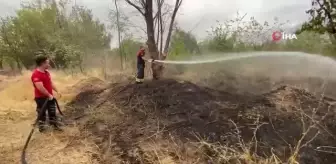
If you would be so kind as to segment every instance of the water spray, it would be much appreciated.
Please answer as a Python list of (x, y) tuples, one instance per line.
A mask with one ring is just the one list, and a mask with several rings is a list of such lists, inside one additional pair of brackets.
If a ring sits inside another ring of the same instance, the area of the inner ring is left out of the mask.
[(276, 57), (274, 56), (280, 57), (284, 56), (299, 57), (312, 57), (316, 61), (326, 62), (331, 64), (335, 64), (336, 62), (331, 58), (325, 56), (309, 54), (301, 52), (279, 52), (281, 51), (276, 52), (270, 51), (272, 52), (265, 51), (261, 51), (263, 52), (253, 52), (233, 53), (227, 53), (220, 56), (222, 57), (218, 57), (214, 59), (195, 60), (187, 61), (182, 61), (162, 60), (155, 60), (155, 62), (167, 64), (200, 64), (211, 63), (227, 61), (238, 60), (247, 58), (264, 57)]

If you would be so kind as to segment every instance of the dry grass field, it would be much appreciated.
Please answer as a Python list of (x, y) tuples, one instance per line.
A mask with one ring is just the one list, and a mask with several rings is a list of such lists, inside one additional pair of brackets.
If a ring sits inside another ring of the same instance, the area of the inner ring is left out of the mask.
[[(35, 132), (28, 148), (27, 161), (34, 164), (91, 164), (96, 163), (173, 164), (205, 163), (209, 164), (230, 163), (255, 164), (306, 163), (318, 163), (329, 164), (336, 162), (334, 153), (336, 129), (334, 101), (325, 97), (316, 95), (304, 89), (283, 83), (278, 85), (273, 84), (262, 93), (255, 92), (260, 85), (266, 87), (265, 80), (219, 74), (207, 77), (208, 81), (203, 79), (193, 80), (194, 76), (190, 73), (156, 81), (149, 80), (144, 84), (136, 85), (130, 73), (115, 73), (109, 76), (108, 80), (104, 80), (98, 70), (85, 74), (68, 75), (62, 72), (52, 72), (52, 76), (62, 95), (57, 97), (65, 114), (64, 119), (70, 124), (64, 127), (65, 132), (49, 132), (42, 134)], [(1, 163), (15, 164), (20, 162), (20, 156), (24, 143), (36, 116), (35, 105), (32, 98), (32, 88), (30, 80), (30, 72), (24, 72), (23, 75), (10, 77), (2, 76), (0, 86), (0, 155)], [(252, 88), (244, 92), (235, 92), (241, 83), (235, 83), (244, 79)], [(225, 82), (218, 82), (221, 78), (225, 78)]]

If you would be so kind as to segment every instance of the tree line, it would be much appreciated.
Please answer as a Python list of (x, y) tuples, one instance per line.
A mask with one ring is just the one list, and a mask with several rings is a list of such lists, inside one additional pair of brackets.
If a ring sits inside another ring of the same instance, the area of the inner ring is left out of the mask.
[[(191, 31), (186, 31), (178, 27), (178, 22), (175, 22), (176, 14), (183, 3), (183, 0), (175, 0), (174, 2), (162, 0), (126, 0), (126, 4), (135, 9), (146, 24), (146, 37), (150, 52), (153, 58), (163, 60), (167, 57), (172, 59), (188, 57), (194, 55), (205, 55), (211, 52), (226, 52), (249, 51), (300, 51), (325, 55), (335, 55), (336, 49), (335, 39), (336, 33), (336, 12), (334, 12), (336, 9), (335, 3), (331, 0), (312, 0), (311, 9), (305, 11), (310, 19), (306, 22), (295, 32), (298, 39), (294, 40), (285, 40), (278, 42), (272, 41), (272, 32), (277, 31), (286, 31), (286, 26), (290, 22), (280, 22), (278, 18), (274, 18), (274, 22), (259, 22), (252, 16), (246, 22), (246, 14), (224, 22), (220, 22), (211, 29), (207, 38), (202, 41), (198, 41)], [(124, 29), (121, 33), (126, 33), (128, 27), (134, 27), (127, 23), (126, 15), (122, 15), (120, 9), (118, 12), (126, 21), (120, 22), (116, 22), (123, 25)], [(156, 75), (161, 73), (161, 66), (152, 65), (153, 73), (153, 78), (157, 78)], [(166, 41), (161, 40), (165, 34)], [(121, 49), (125, 43), (121, 43)], [(161, 54), (169, 54), (163, 57)], [(164, 48), (161, 47), (164, 42)], [(126, 47), (133, 47), (129, 45)]]
[[(53, 0), (34, 0), (22, 5), (15, 16), (1, 18), (0, 27), (0, 69), (6, 64), (15, 69), (30, 68), (34, 65), (33, 56), (40, 54), (49, 54), (52, 58), (53, 66), (57, 68), (67, 68), (76, 67), (82, 68), (84, 59), (91, 54), (97, 55), (103, 50), (108, 50), (110, 56), (116, 55), (120, 56), (120, 63), (126, 63), (134, 60), (134, 55), (141, 44), (147, 44), (152, 58), (161, 60), (181, 58), (196, 55), (205, 55), (210, 52), (264, 51), (301, 51), (326, 55), (333, 55), (336, 51), (336, 24), (335, 3), (331, 0), (313, 0), (311, 8), (305, 12), (311, 18), (296, 31), (298, 39), (275, 42), (271, 40), (271, 33), (276, 30), (284, 30), (288, 22), (281, 22), (276, 18), (271, 22), (259, 22), (253, 17), (247, 18), (247, 14), (238, 16), (234, 19), (223, 22), (219, 22), (209, 31), (206, 40), (198, 41), (191, 31), (186, 31), (179, 26), (176, 20), (178, 11), (183, 4), (183, 0), (168, 1), (164, 0), (129, 0), (121, 1), (117, 0), (111, 1), (116, 7), (109, 10), (110, 26), (104, 24), (94, 17), (90, 9), (83, 6), (71, 5), (68, 0), (57, 1)], [(118, 4), (124, 3), (137, 12), (141, 20), (145, 23), (145, 27), (141, 29), (146, 35), (144, 40), (136, 39), (131, 30), (137, 28), (130, 20), (130, 15), (123, 12)], [(112, 30), (117, 31), (118, 47), (109, 51)], [(161, 64), (152, 64), (153, 78), (159, 78), (163, 68)]]
[(57, 68), (81, 67), (84, 55), (96, 50), (103, 49), (109, 49), (110, 45), (111, 34), (107, 30), (104, 24), (99, 21), (94, 19), (92, 12), (88, 8), (81, 6), (69, 6), (69, 1), (65, 0), (58, 1), (52, 0), (40, 1), (42, 0), (35, 0), (21, 5), (20, 9), (16, 11), (16, 15), (1, 18), (0, 27), (0, 68), (3, 68), (4, 64), (8, 64), (13, 69), (17, 69), (21, 70), (24, 68), (29, 69), (34, 66), (34, 56), (42, 54), (51, 56), (52, 61), (52, 65)]

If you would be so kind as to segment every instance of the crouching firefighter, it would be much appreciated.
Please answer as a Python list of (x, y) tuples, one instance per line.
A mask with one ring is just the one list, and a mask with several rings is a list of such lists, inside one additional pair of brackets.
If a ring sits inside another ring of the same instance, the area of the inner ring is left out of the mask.
[[(57, 122), (56, 113), (56, 103), (53, 94), (53, 90), (58, 93), (57, 89), (56, 88), (51, 79), (50, 72), (49, 74), (48, 69), (50, 66), (48, 57), (44, 56), (38, 56), (36, 59), (36, 63), (37, 67), (33, 72), (31, 78), (34, 87), (35, 101), (37, 105), (37, 113), (39, 130), (40, 132), (44, 132), (46, 130), (45, 126), (46, 118), (46, 111), (48, 114), (49, 119), (49, 123), (52, 127), (53, 125), (54, 130), (61, 131), (63, 130), (58, 126)], [(45, 106), (46, 109), (41, 109), (42, 107), (45, 103), (47, 103)], [(41, 113), (39, 113), (43, 111), (45, 112)]]
[(151, 63), (154, 62), (154, 59), (146, 59), (144, 58), (145, 54), (145, 48), (144, 46), (140, 46), (140, 50), (137, 53), (137, 70), (136, 83), (142, 83), (144, 82), (145, 66), (145, 61), (147, 61)]

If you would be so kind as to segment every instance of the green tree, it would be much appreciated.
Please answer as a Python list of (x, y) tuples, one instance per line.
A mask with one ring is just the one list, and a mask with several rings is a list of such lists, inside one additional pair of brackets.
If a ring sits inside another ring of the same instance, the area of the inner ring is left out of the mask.
[(200, 49), (197, 43), (196, 37), (189, 32), (185, 32), (185, 31), (179, 28), (176, 28), (173, 33), (170, 48), (170, 53), (169, 58), (175, 58), (178, 56), (189, 56), (194, 54), (198, 54), (200, 53)]
[(272, 42), (271, 37), (272, 31), (278, 30), (282, 31), (283, 27), (286, 23), (279, 22), (279, 18), (274, 18), (273, 25), (266, 21), (262, 23), (257, 21), (254, 17), (250, 17), (250, 19), (246, 21), (244, 19), (246, 15), (241, 16), (237, 12), (237, 18), (229, 20), (222, 23), (219, 23), (209, 31), (208, 32), (208, 38), (204, 41), (199, 44), (203, 52), (220, 52), (253, 51), (251, 50), (257, 51), (265, 49), (272, 49), (277, 48), (281, 44), (276, 44)]
[(136, 57), (136, 54), (139, 49), (142, 44), (143, 46), (143, 43), (139, 41), (136, 41), (135, 39), (128, 37), (130, 38), (125, 38), (121, 43), (122, 48), (123, 46), (123, 52), (124, 50), (125, 57), (127, 60), (128, 61), (135, 61)]
[(330, 34), (333, 40), (335, 40), (336, 38), (336, 11), (335, 13), (336, 7), (336, 2), (333, 0), (312, 0), (311, 6), (312, 6), (310, 10), (306, 11), (306, 13), (310, 15), (310, 20), (302, 25), (302, 28), (297, 32), (299, 33), (305, 30), (318, 32), (323, 34), (326, 33)]
[(72, 6), (72, 10), (69, 12), (66, 10), (70, 7), (66, 5), (68, 1), (62, 0), (57, 2), (55, 1), (30, 1), (26, 3), (17, 11), (15, 16), (3, 18), (1, 19), (0, 40), (0, 50), (2, 55), (7, 62), (11, 61), (15, 61), (18, 69), (34, 67), (34, 56), (41, 53), (51, 56), (54, 66), (60, 68), (71, 68), (78, 67), (82, 70), (82, 63), (85, 55), (103, 49), (108, 49), (111, 36), (104, 27), (106, 26), (98, 20), (94, 20), (91, 10), (88, 9), (82, 6)]

